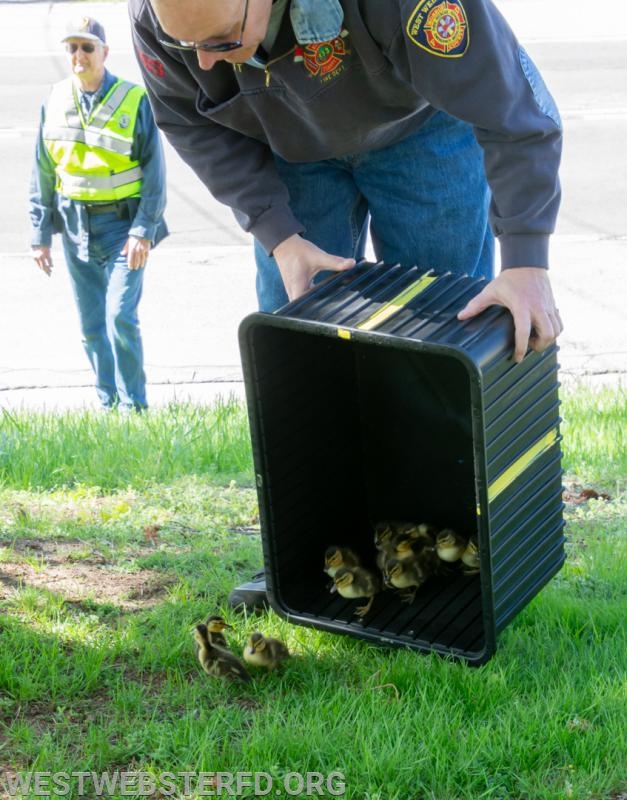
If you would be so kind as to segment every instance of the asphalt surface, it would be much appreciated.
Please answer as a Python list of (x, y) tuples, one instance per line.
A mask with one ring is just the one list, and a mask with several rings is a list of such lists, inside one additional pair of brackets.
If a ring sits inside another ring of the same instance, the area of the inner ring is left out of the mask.
[[(571, 0), (567, 15), (560, 4), (547, 4), (541, 0), (500, 0), (498, 4), (538, 65), (558, 102), (566, 128), (562, 178), (564, 198), (551, 256), (551, 278), (566, 330), (560, 340), (562, 381), (580, 379), (624, 382), (627, 374), (627, 192), (627, 9), (614, 7), (611, 28), (605, 15), (593, 14), (584, 0)], [(0, 408), (35, 408), (58, 409), (96, 406), (91, 374), (83, 352), (71, 292), (58, 242), (53, 249), (56, 267), (50, 279), (40, 272), (29, 257), (27, 208), (28, 182), (39, 107), (51, 84), (65, 75), (65, 59), (58, 44), (67, 19), (76, 14), (76, 3), (0, 2), (0, 148), (3, 176), (0, 241)], [(169, 199), (167, 216), (172, 235), (151, 254), (140, 312), (144, 340), (149, 399), (152, 406), (178, 400), (209, 402), (219, 395), (244, 397), (236, 329), (242, 319), (255, 309), (253, 253), (249, 238), (237, 227), (229, 210), (216, 203), (176, 154), (166, 145)], [(108, 66), (118, 74), (139, 81), (139, 73), (131, 49), (125, 3), (86, 3), (81, 3), (80, 12), (94, 15), (105, 24), (111, 49)]]

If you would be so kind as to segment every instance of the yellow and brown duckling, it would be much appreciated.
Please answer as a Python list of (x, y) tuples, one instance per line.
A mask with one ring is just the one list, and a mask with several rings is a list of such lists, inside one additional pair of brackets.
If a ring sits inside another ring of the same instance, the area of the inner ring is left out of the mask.
[(461, 556), (461, 560), (463, 564), (463, 570), (465, 574), (470, 575), (478, 573), (480, 570), (480, 558), (477, 540), (473, 537), (471, 537), (464, 551)]
[(400, 560), (413, 558), (416, 555), (428, 551), (435, 551), (435, 543), (433, 539), (420, 538), (416, 539), (409, 538), (402, 536), (397, 541), (391, 556)]
[(361, 618), (366, 615), (370, 609), (375, 595), (381, 591), (381, 581), (374, 573), (363, 567), (342, 567), (335, 573), (333, 591), (337, 591), (341, 596), (347, 599), (356, 599), (367, 598), (368, 602), (363, 606), (358, 607), (354, 613)]
[(340, 568), (347, 567), (354, 567), (362, 565), (359, 555), (350, 547), (333, 545), (328, 547), (325, 553), (325, 563), (324, 570), (332, 579)]
[(437, 535), (435, 544), (437, 555), (444, 561), (449, 562), (454, 562), (460, 559), (468, 544), (468, 539), (449, 528), (441, 530)]
[(402, 538), (406, 537), (412, 541), (423, 541), (425, 545), (434, 545), (437, 532), (437, 528), (433, 525), (429, 523), (401, 523), (398, 527), (398, 535)]
[(255, 631), (249, 638), (243, 653), (243, 658), (247, 663), (256, 667), (262, 667), (271, 671), (278, 667), (282, 662), (289, 658), (290, 654), (286, 645), (278, 639), (262, 635), (259, 631)]
[(392, 587), (401, 590), (401, 599), (405, 602), (411, 603), (415, 598), (417, 590), (431, 575), (423, 569), (417, 557), (404, 559), (392, 558), (387, 562), (385, 579), (387, 584)]
[(222, 678), (231, 682), (243, 682), (247, 683), (251, 681), (251, 677), (243, 663), (232, 653), (228, 650), (212, 643), (207, 625), (202, 623), (195, 627), (194, 638), (197, 645), (197, 655), (200, 665), (207, 674), (213, 677)]
[(396, 531), (394, 524), (388, 521), (381, 521), (374, 524), (374, 544), (377, 549), (383, 548), (393, 541)]
[(232, 629), (232, 626), (225, 621), (221, 616), (215, 615), (209, 615), (205, 622), (208, 632), (209, 638), (212, 644), (225, 648), (228, 644), (223, 632), (226, 629)]
[(434, 546), (437, 530), (433, 525), (426, 523), (400, 522), (382, 522), (375, 525), (375, 546), (377, 550), (376, 564), (384, 573), (387, 561), (391, 558), (409, 558), (424, 548)]
[(376, 563), (381, 572), (385, 571), (385, 565), (388, 559), (394, 554), (395, 546), (396, 533), (391, 523), (387, 522), (379, 522), (374, 527), (374, 544), (377, 551), (376, 558)]

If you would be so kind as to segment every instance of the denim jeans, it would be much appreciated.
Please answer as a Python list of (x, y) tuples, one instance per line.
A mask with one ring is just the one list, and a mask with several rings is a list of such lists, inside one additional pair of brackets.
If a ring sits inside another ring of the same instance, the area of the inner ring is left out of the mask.
[[(382, 149), (319, 162), (289, 163), (275, 155), (278, 172), (289, 190), (291, 208), (306, 228), (303, 236), (331, 254), (359, 259), (364, 257), (368, 228), (376, 258), (388, 264), (416, 265), (422, 268), (456, 272), (491, 279), (494, 273), (494, 239), (488, 224), (489, 193), (483, 165), (483, 155), (470, 126), (439, 111), (416, 133), (398, 143)], [(288, 301), (275, 259), (267, 255), (259, 243), (255, 242), (257, 269), (256, 289), (261, 311), (275, 311)], [(317, 279), (327, 276), (328, 272), (318, 274)]]
[(137, 309), (142, 293), (144, 269), (130, 270), (121, 251), (128, 237), (129, 219), (119, 219), (115, 212), (88, 216), (89, 235), (88, 262), (79, 259), (77, 246), (68, 235), (63, 234), (63, 246), (80, 320), (84, 348), (96, 376), (96, 389), (103, 407), (141, 410), (147, 407), (143, 352)]

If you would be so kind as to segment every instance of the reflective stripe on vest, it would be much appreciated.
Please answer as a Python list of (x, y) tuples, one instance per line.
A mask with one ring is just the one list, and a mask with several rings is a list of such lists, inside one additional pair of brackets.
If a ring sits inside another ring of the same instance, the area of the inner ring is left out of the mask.
[(94, 202), (110, 202), (140, 195), (142, 174), (139, 162), (130, 158), (140, 102), (145, 93), (143, 88), (126, 81), (117, 81), (101, 102), (95, 107), (87, 121), (82, 113), (72, 78), (54, 85), (47, 106), (43, 134), (46, 147), (56, 166), (57, 192), (74, 200)]

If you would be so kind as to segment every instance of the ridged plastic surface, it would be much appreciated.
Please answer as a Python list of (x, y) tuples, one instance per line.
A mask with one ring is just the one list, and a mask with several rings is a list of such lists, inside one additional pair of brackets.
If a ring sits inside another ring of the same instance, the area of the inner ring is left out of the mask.
[[(473, 278), (364, 264), (333, 279), (273, 315), (252, 313), (239, 328), (258, 491), (265, 562), (272, 607), (293, 622), (383, 643), (436, 652), (480, 664), (494, 654), (498, 634), (561, 567), (564, 560), (558, 391), (556, 347), (540, 355), (530, 352), (520, 365), (512, 362), (513, 330), (510, 314), (497, 306), (462, 324), (456, 314), (485, 284)], [(387, 590), (378, 595), (364, 621), (354, 616), (355, 603), (330, 593), (322, 555), (329, 544), (345, 544), (357, 549), (366, 563), (374, 563), (373, 523), (382, 519), (403, 519), (455, 528), (478, 537), (481, 562), (480, 575), (430, 578), (409, 605)]]

